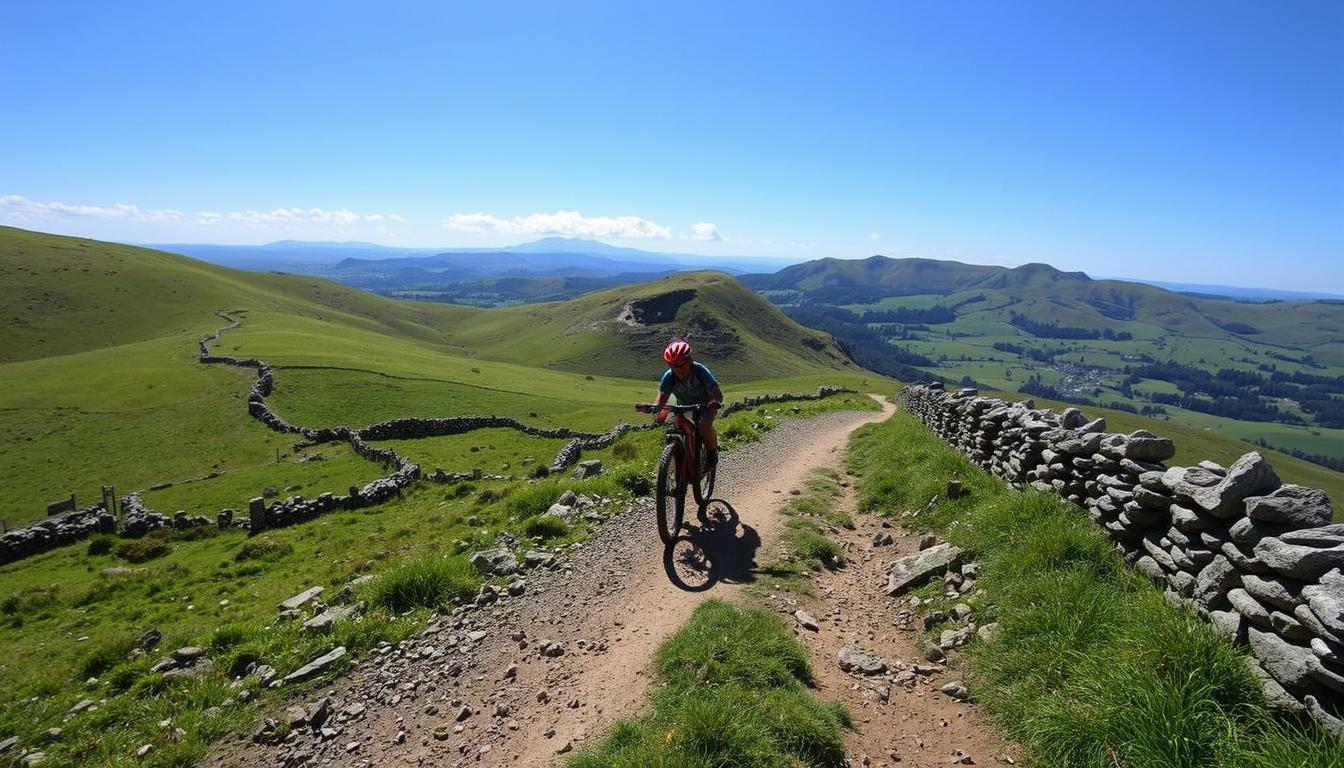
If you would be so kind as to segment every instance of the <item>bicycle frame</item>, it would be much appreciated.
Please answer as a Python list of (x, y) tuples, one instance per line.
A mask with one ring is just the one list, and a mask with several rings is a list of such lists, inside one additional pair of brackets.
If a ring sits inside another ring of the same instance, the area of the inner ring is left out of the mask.
[(684, 480), (687, 485), (695, 483), (699, 477), (699, 469), (696, 458), (699, 442), (698, 425), (689, 419), (682, 413), (677, 413), (674, 425), (668, 428), (666, 442), (674, 440), (680, 443), (679, 460)]

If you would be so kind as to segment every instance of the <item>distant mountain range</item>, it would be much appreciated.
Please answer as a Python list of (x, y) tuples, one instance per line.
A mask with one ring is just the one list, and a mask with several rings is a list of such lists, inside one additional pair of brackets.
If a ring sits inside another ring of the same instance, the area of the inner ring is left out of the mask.
[(609, 276), (621, 273), (647, 273), (711, 268), (734, 274), (776, 269), (794, 261), (780, 258), (712, 257), (691, 254), (655, 252), (611, 245), (590, 239), (551, 237), (512, 246), (476, 248), (417, 248), (386, 246), (363, 242), (330, 242), (280, 241), (259, 246), (199, 244), (151, 244), (144, 246), (189, 256), (225, 266), (264, 271), (295, 271), (342, 279), (338, 273), (373, 270), (372, 262), (396, 262), (385, 266), (435, 269), (448, 267), (480, 277), (523, 272), (559, 275), (571, 268), (580, 270), (583, 276)]
[[(255, 246), (203, 244), (154, 244), (146, 246), (222, 265), (256, 271), (284, 271), (321, 276), (392, 295), (403, 295), (425, 290), (442, 293), (444, 284), (502, 278), (580, 278), (580, 285), (592, 285), (584, 281), (598, 280), (605, 286), (677, 272), (695, 269), (715, 269), (736, 275), (771, 272), (797, 263), (796, 259), (779, 258), (721, 257), (659, 252), (614, 246), (593, 239), (549, 237), (512, 246), (473, 248), (418, 248), (389, 246), (357, 241), (281, 241)], [(1143, 284), (1198, 297), (1258, 302), (1324, 299), (1344, 300), (1344, 295), (1252, 287), (1172, 282), (1140, 278), (1117, 277), (1097, 279)], [(935, 263), (971, 269), (1006, 270), (1001, 267), (984, 267), (926, 259), (886, 259), (909, 264), (912, 275), (936, 272)], [(1028, 273), (1036, 269), (1055, 270), (1047, 265), (1028, 264), (1015, 269)], [(451, 288), (440, 300), (451, 300)], [(806, 263), (817, 264), (836, 260), (824, 259)], [(1080, 272), (1063, 274), (1088, 277)], [(548, 291), (543, 300), (555, 298)]]

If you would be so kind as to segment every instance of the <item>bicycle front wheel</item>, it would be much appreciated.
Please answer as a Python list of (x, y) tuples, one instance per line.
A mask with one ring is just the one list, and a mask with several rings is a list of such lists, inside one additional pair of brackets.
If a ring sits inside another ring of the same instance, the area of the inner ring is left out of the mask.
[(698, 462), (700, 474), (696, 481), (691, 484), (696, 503), (702, 515), (713, 494), (717, 465), (705, 471), (708, 463), (707, 451), (701, 443), (698, 449)]
[(679, 444), (672, 442), (666, 445), (658, 463), (655, 492), (655, 504), (659, 536), (665, 545), (670, 544), (674, 540), (681, 525), (684, 513), (685, 491), (684, 481), (677, 459)]

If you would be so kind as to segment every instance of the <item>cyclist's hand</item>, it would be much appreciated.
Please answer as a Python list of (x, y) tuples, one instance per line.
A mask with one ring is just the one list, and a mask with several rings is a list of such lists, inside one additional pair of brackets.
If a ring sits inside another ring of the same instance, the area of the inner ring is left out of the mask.
[(658, 425), (663, 425), (669, 416), (669, 411), (666, 409), (660, 409), (655, 417), (655, 423)]

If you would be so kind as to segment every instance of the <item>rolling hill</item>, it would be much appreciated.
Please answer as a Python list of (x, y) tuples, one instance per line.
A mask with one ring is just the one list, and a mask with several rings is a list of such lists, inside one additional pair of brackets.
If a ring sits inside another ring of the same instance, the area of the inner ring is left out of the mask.
[(10, 288), (0, 299), (0, 407), (6, 439), (0, 447), (0, 460), (16, 479), (0, 508), (0, 518), (13, 522), (40, 515), (46, 503), (75, 492), (86, 503), (105, 482), (124, 492), (152, 484), (256, 468), (288, 450), (289, 441), (245, 416), (250, 373), (196, 362), (196, 340), (224, 324), (216, 310), (244, 310), (242, 327), (226, 332), (219, 346), (224, 355), (261, 358), (277, 366), (279, 382), (273, 400), (282, 413), (303, 424), (362, 424), (406, 415), (445, 416), (487, 412), (525, 418), (537, 424), (603, 430), (630, 416), (630, 403), (648, 398), (662, 366), (657, 352), (673, 335), (686, 335), (735, 395), (858, 380), (863, 375), (826, 336), (799, 326), (731, 277), (720, 273), (687, 273), (651, 283), (603, 290), (574, 301), (494, 309), (394, 300), (314, 277), (238, 271), (159, 251), (5, 228), (0, 229), (0, 276)]
[(1037, 263), (1011, 269), (923, 259), (891, 259), (878, 256), (859, 261), (821, 260), (742, 278), (804, 324), (833, 333), (862, 364), (905, 379), (936, 378), (1152, 415), (1266, 447), (1274, 447), (1336, 469), (1344, 468), (1344, 302), (1328, 300), (1254, 302), (1176, 293), (1145, 284), (1092, 278)]

